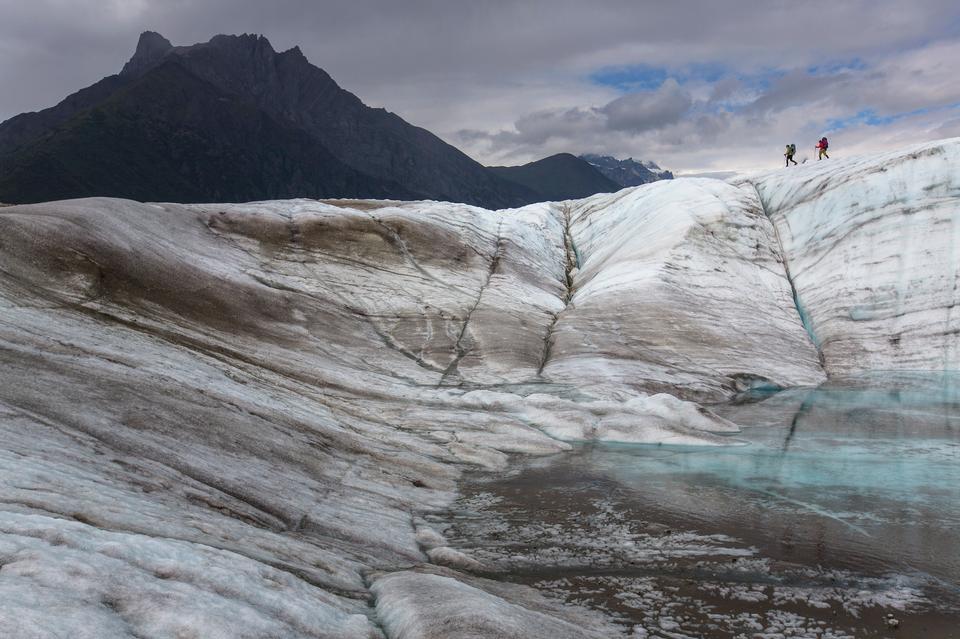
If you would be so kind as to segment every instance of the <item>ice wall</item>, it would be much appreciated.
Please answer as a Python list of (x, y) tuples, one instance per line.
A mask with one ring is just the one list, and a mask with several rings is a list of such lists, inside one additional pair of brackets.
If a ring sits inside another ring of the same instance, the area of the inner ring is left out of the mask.
[(815, 385), (824, 379), (817, 355), (797, 315), (772, 225), (763, 213), (755, 193), (716, 180), (688, 179), (659, 183), (568, 204), (570, 231), (579, 259), (571, 301), (557, 325), (553, 359), (544, 371), (550, 378), (573, 383), (592, 392), (623, 398), (640, 391), (660, 390), (689, 398), (718, 400), (751, 386)]
[(960, 139), (920, 144), (888, 154), (819, 162), (764, 175), (752, 180), (779, 235), (800, 306), (830, 375), (882, 370), (956, 370), (960, 365), (960, 318), (955, 310), (960, 297)]
[[(712, 444), (731, 424), (674, 397), (637, 395), (629, 402), (609, 401), (545, 379), (540, 370), (568, 289), (565, 220), (553, 204), (502, 213), (440, 203), (290, 201), (241, 205), (171, 205), (94, 199), (0, 209), (0, 604), (0, 637), (380, 637), (382, 615), (372, 586), (378, 578), (422, 564), (462, 562), (452, 550), (423, 545), (415, 517), (449, 504), (462, 467), (504, 468), (511, 453), (546, 454), (569, 448), (557, 438)], [(477, 627), (490, 611), (482, 587), (474, 585)], [(513, 606), (518, 623), (543, 617), (529, 606)]]

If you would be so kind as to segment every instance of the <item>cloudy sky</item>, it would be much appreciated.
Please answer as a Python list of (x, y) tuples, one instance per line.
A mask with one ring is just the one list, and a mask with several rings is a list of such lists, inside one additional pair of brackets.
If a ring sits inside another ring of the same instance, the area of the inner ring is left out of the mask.
[(263, 33), (279, 51), (299, 44), (308, 58), (369, 104), (384, 107), (432, 131), (486, 164), (518, 164), (562, 151), (652, 159), (681, 173), (745, 171), (779, 164), (784, 143), (796, 142), (802, 156), (811, 155), (816, 138), (828, 134), (835, 155), (869, 152), (921, 140), (960, 135), (960, 4), (954, 0), (743, 0), (569, 0), (268, 0), (0, 0), (0, 121), (23, 111), (49, 107), (67, 94), (117, 71), (132, 53), (141, 30), (157, 30), (177, 45), (205, 41), (217, 33)]

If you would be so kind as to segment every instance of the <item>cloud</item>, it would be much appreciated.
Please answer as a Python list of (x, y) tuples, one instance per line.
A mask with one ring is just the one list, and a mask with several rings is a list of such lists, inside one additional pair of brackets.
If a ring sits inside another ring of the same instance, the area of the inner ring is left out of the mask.
[[(503, 129), (487, 138), (473, 130), (471, 142), (458, 137), (467, 150), (505, 162), (519, 162), (562, 150), (574, 152), (601, 152), (654, 159), (680, 172), (745, 171), (778, 165), (782, 145), (788, 142), (797, 143), (802, 155), (823, 134), (830, 134), (835, 153), (874, 151), (894, 145), (957, 134), (956, 118), (960, 115), (960, 87), (954, 80), (952, 61), (960, 56), (960, 42), (950, 40), (921, 44), (912, 49), (892, 52), (866, 60), (859, 58), (846, 61), (738, 73), (735, 69), (712, 81), (678, 72), (684, 83), (672, 76), (669, 68), (644, 70), (645, 77), (667, 78), (653, 91), (628, 91), (599, 107), (575, 106), (556, 112), (540, 112), (532, 116), (537, 123), (536, 136), (527, 136), (526, 116), (518, 119), (514, 130)], [(620, 74), (616, 87), (630, 86)]]
[(944, 123), (935, 129), (934, 128), (934, 136), (944, 138), (955, 137), (960, 137), (960, 116)]
[(777, 111), (799, 105), (828, 100), (837, 89), (852, 79), (849, 73), (841, 72), (831, 75), (817, 75), (804, 70), (794, 69), (777, 79), (769, 89), (745, 108), (744, 113), (749, 116), (765, 116)]
[[(488, 133), (474, 129), (463, 129), (456, 133), (457, 140), (468, 146), (483, 146), (486, 152), (508, 159), (528, 153), (537, 153), (538, 149), (568, 149), (578, 152), (591, 150), (583, 148), (586, 140), (601, 140), (612, 135), (636, 136), (650, 131), (658, 131), (680, 122), (694, 103), (691, 95), (672, 79), (667, 79), (656, 90), (631, 93), (614, 99), (599, 107), (581, 107), (539, 111), (522, 116), (514, 123), (513, 128)], [(708, 131), (716, 128), (715, 121), (700, 118), (694, 124)]]
[(599, 110), (606, 116), (606, 127), (612, 130), (635, 133), (662, 128), (679, 121), (692, 106), (693, 101), (689, 93), (681, 88), (677, 81), (671, 78), (666, 80), (656, 91), (632, 93), (613, 100)]
[(721, 103), (733, 97), (744, 89), (744, 84), (740, 79), (733, 77), (725, 77), (714, 83), (711, 89), (709, 100), (714, 103)]

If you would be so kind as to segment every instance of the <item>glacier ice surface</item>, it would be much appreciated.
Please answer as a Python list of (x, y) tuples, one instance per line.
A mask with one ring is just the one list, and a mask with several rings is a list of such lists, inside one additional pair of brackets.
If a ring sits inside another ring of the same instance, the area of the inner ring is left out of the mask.
[(960, 366), (960, 320), (954, 310), (960, 299), (960, 139), (922, 143), (895, 152), (807, 165), (792, 171), (782, 171), (751, 178), (779, 237), (799, 302), (829, 373), (839, 375), (881, 370), (957, 370)]
[(79, 636), (382, 637), (390, 614), (409, 636), (424, 636), (444, 615), (420, 604), (406, 611), (404, 588), (461, 593), (479, 628), (496, 628), (482, 611), (499, 610), (517, 626), (568, 629), (584, 611), (564, 615), (520, 587), (507, 593), (467, 574), (473, 564), (417, 518), (449, 507), (465, 468), (508, 471), (514, 454), (550, 455), (583, 441), (717, 445), (735, 443), (738, 426), (702, 403), (720, 402), (749, 389), (817, 385), (829, 371), (953, 366), (954, 224), (957, 140), (880, 158), (833, 163), (733, 184), (692, 179), (658, 183), (574, 202), (548, 203), (497, 212), (449, 203), (333, 200), (179, 205), (98, 198), (0, 208), (0, 635), (24, 637)]

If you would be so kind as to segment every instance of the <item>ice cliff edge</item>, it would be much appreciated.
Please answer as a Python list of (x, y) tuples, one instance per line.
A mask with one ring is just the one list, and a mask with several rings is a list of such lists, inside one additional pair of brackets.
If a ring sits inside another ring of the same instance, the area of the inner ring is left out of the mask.
[(797, 170), (774, 173), (756, 180), (757, 189), (780, 240), (800, 308), (829, 374), (851, 374), (882, 370), (957, 370), (960, 366), (960, 319), (954, 309), (960, 301), (960, 138), (922, 144), (881, 155), (804, 166)]

